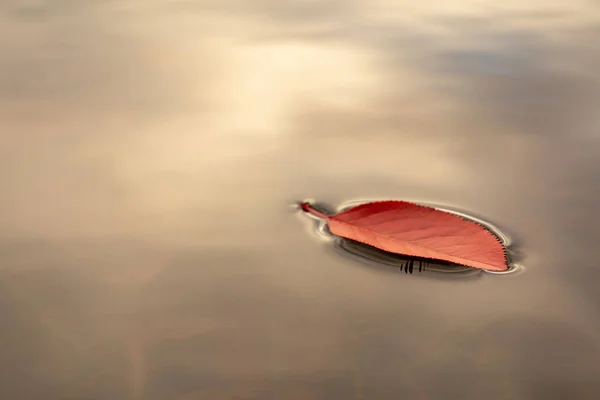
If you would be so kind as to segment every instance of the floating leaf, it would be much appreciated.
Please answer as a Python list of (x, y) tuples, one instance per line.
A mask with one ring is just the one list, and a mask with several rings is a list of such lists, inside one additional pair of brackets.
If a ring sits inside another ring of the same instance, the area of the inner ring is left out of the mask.
[(327, 215), (315, 209), (308, 202), (300, 205), (303, 210), (326, 220), (330, 231), (336, 235), (372, 246), (388, 252), (423, 258), (435, 259), (480, 269), (495, 271), (508, 271), (508, 261), (505, 248), (496, 235), (477, 223), (456, 215), (429, 207), (403, 201), (380, 201), (359, 205), (333, 215)]

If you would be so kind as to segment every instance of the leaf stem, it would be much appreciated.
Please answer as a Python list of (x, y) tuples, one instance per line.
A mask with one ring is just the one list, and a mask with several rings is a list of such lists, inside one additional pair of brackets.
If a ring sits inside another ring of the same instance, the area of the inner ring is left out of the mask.
[(324, 219), (328, 219), (330, 217), (329, 216), (313, 208), (309, 203), (305, 202), (300, 204), (301, 209), (304, 211)]

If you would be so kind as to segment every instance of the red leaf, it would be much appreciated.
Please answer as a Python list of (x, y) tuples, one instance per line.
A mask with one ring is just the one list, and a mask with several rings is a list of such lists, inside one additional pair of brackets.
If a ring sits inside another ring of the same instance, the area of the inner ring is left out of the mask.
[(389, 252), (418, 257), (442, 260), (471, 267), (487, 270), (500, 271), (508, 270), (508, 263), (505, 248), (497, 237), (481, 225), (450, 213), (404, 201), (379, 201), (356, 206), (334, 215), (326, 215), (314, 209), (307, 203), (302, 203), (301, 208), (305, 211), (327, 220), (331, 232), (338, 236), (364, 243)]

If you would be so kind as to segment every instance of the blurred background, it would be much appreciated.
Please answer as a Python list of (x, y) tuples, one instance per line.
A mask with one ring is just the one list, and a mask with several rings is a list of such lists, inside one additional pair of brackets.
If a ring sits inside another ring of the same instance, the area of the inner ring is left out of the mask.
[[(4, 399), (116, 400), (279, 399), (597, 399), (600, 394), (600, 254), (598, 247), (600, 172), (600, 2), (593, 0), (548, 1), (269, 0), (3, 0), (0, 5), (0, 397)], [(504, 276), (479, 275), (477, 279), (437, 279), (366, 266), (335, 254), (311, 233), (310, 223), (289, 205), (308, 197), (333, 205), (365, 197), (402, 199), (448, 205), (480, 215), (512, 236), (523, 256), (524, 273)]]

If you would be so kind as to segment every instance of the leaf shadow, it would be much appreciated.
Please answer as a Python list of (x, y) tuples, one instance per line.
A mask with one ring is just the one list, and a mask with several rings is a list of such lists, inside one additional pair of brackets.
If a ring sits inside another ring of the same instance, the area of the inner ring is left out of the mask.
[(376, 248), (353, 240), (342, 238), (336, 238), (334, 241), (333, 250), (341, 256), (357, 261), (359, 264), (373, 268), (373, 267), (393, 273), (400, 273), (409, 274), (424, 278), (448, 280), (449, 279), (480, 279), (483, 275), (481, 271), (461, 265), (439, 260), (404, 255), (387, 252)]

